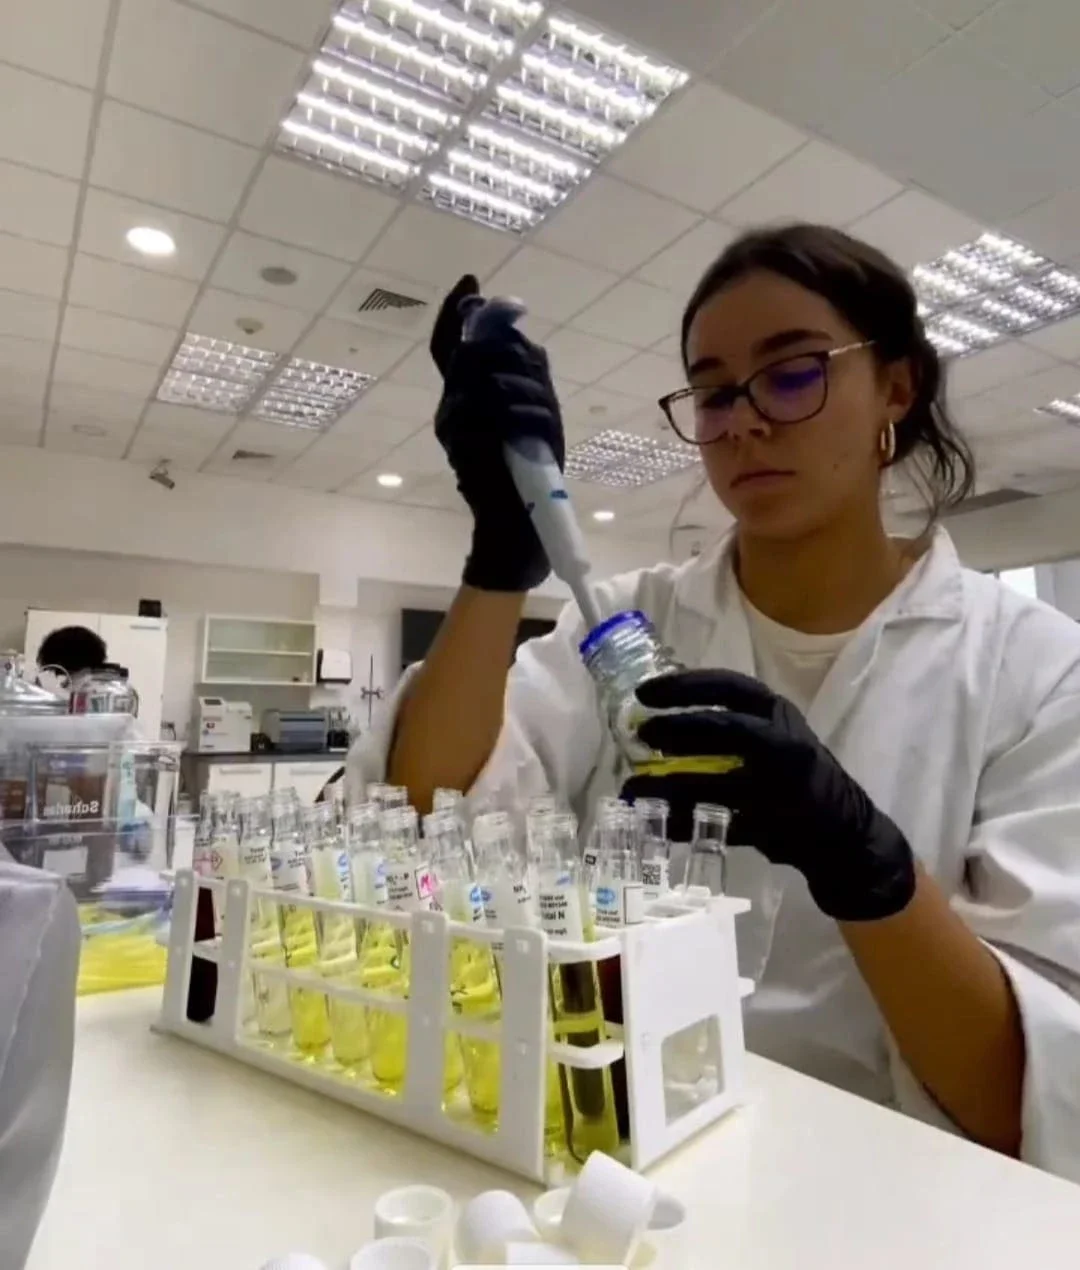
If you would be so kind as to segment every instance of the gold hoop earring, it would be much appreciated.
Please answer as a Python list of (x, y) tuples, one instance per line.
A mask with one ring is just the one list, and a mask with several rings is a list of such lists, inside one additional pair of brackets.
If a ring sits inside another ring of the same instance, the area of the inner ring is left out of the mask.
[(883, 467), (891, 464), (895, 456), (896, 448), (896, 433), (894, 421), (889, 420), (887, 426), (879, 434), (878, 444)]

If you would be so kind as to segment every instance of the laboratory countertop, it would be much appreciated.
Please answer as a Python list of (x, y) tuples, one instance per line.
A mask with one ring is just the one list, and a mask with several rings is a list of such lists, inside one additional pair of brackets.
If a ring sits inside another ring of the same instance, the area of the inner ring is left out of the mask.
[(231, 751), (203, 752), (185, 749), (182, 756), (185, 762), (200, 762), (234, 764), (238, 763), (281, 762), (299, 763), (310, 762), (338, 762), (343, 764), (348, 751), (343, 749), (293, 753), (277, 751)]
[[(65, 1145), (54, 1190), (26, 1270), (257, 1270), (270, 1258), (292, 1250), (313, 1253), (338, 1270), (370, 1235), (374, 1200), (388, 1188), (417, 1181), (442, 1186), (460, 1200), (489, 1187), (511, 1187), (527, 1199), (537, 1190), (480, 1162), (175, 1038), (151, 1033), (159, 989), (87, 998), (79, 1003), (74, 1076)], [(652, 1170), (658, 1183), (689, 1205), (694, 1259), (685, 1270), (1016, 1270), (1075, 1270), (1080, 1252), (1080, 1188), (753, 1056), (749, 1064), (753, 1099)]]

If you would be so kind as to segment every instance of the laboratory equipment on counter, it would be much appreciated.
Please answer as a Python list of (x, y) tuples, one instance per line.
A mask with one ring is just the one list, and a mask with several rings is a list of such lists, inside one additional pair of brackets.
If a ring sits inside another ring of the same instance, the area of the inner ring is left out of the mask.
[(326, 711), (319, 709), (297, 710), (271, 709), (264, 712), (262, 718), (262, 730), (275, 750), (288, 753), (324, 752), (328, 747), (328, 720)]
[(743, 760), (737, 756), (684, 756), (668, 758), (652, 750), (637, 737), (637, 727), (652, 713), (637, 699), (636, 690), (642, 683), (659, 676), (676, 673), (686, 669), (662, 642), (645, 614), (637, 610), (615, 614), (591, 630), (580, 645), (580, 652), (585, 665), (598, 688), (602, 710), (617, 745), (628, 765), (635, 773), (645, 775), (664, 775), (672, 772), (725, 773), (741, 766)]
[(242, 701), (230, 701), (220, 697), (210, 697), (198, 696), (194, 724), (194, 748), (200, 753), (249, 752), (251, 748), (253, 711), (250, 703)]
[[(555, 575), (567, 584), (589, 630), (599, 624), (602, 616), (594, 594), (587, 581), (590, 568), (584, 542), (559, 466), (547, 443), (535, 437), (520, 437), (506, 443), (505, 456), (510, 474), (526, 508)], [(527, 310), (519, 300), (498, 298), (485, 301), (480, 296), (468, 296), (461, 303), (463, 318), (463, 341), (510, 339), (516, 322)]]
[(25, 662), (21, 654), (8, 651), (0, 654), (0, 717), (47, 717), (67, 714), (68, 704), (66, 695), (54, 693), (25, 679)]
[(139, 708), (139, 697), (130, 681), (127, 669), (115, 663), (104, 663), (101, 667), (80, 671), (72, 676), (68, 706), (70, 714), (125, 714), (137, 717)]

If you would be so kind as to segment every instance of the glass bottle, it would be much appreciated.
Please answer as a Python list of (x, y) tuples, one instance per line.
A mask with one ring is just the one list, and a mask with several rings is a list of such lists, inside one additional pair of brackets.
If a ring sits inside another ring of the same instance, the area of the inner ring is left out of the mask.
[[(310, 851), (299, 823), (294, 802), (283, 793), (272, 800), (272, 827), (271, 872), (274, 889), (287, 894), (302, 896), (310, 895)], [(329, 1039), (327, 998), (324, 994), (309, 989), (288, 985), (288, 998), (294, 1044), (301, 1053), (311, 1056), (320, 1053)], [(281, 904), (278, 911), (285, 964), (291, 969), (310, 969), (318, 961), (318, 952), (315, 917), (310, 909), (289, 904)]]
[(636, 696), (637, 686), (651, 679), (687, 669), (662, 642), (648, 618), (639, 610), (617, 613), (590, 631), (579, 647), (584, 664), (597, 686), (602, 710), (617, 746), (628, 766), (637, 774), (664, 775), (671, 772), (724, 773), (742, 765), (742, 757), (709, 755), (666, 758), (643, 743), (637, 736), (637, 727), (654, 712), (643, 706)]
[[(260, 1033), (270, 1038), (281, 1038), (291, 1033), (291, 1021), (286, 984), (281, 980), (259, 975), (258, 964), (282, 966), (285, 962), (279, 927), (278, 906), (272, 901), (254, 895), (251, 904), (250, 953), (252, 959), (256, 1022)], [(272, 886), (271, 849), (272, 842), (270, 797), (264, 796), (243, 800), (239, 807), (240, 832), (237, 850), (238, 876), (247, 881), (257, 890), (270, 890)]]
[(641, 865), (644, 899), (646, 905), (662, 897), (670, 888), (669, 872), (670, 848), (667, 831), (669, 804), (665, 799), (639, 798), (633, 803), (633, 812), (636, 820), (638, 836), (641, 846)]
[(731, 813), (728, 808), (717, 804), (700, 803), (694, 809), (693, 833), (688, 861), (685, 888), (704, 888), (711, 895), (720, 895), (725, 893), (727, 834), (731, 819)]
[[(483, 925), (485, 918), (481, 892), (455, 806), (425, 816), (424, 833), (435, 881), (435, 903), (453, 921), (472, 926)], [(489, 945), (458, 936), (452, 941), (450, 957), (450, 1001), (456, 1013), (473, 1020), (486, 1023), (498, 1022), (501, 1002), (493, 955)], [(500, 1073), (498, 1043), (460, 1036), (460, 1043), (464, 1064), (466, 1090), (473, 1113), (482, 1124), (493, 1125), (497, 1117)]]
[[(417, 813), (411, 806), (393, 807), (381, 814), (381, 823), (389, 908), (399, 912), (427, 911), (432, 907), (434, 886), (430, 864), (421, 848), (417, 830)], [(390, 1090), (399, 1089), (404, 1081), (407, 1049), (407, 1018), (403, 1015), (371, 1008), (368, 1014), (371, 1067), (377, 1081)], [(388, 962), (375, 956), (373, 951), (382, 938), (378, 929), (369, 928), (366, 934), (361, 970), (364, 986), (400, 998), (408, 998), (411, 967), (410, 939), (407, 931), (393, 928), (392, 954)], [(443, 1085), (449, 1092), (461, 1082), (462, 1060), (457, 1035), (447, 1034)]]
[[(570, 811), (531, 811), (534, 849), (536, 853), (538, 907), (541, 926), (552, 941), (582, 942), (592, 937), (588, 903), (582, 876), (576, 818)], [(561, 1067), (557, 1068), (566, 1146), (572, 1158), (582, 1164), (592, 1150), (615, 1151), (619, 1138), (609, 1069), (591, 1070)], [(585, 961), (552, 968), (549, 983), (555, 1040), (588, 1048), (605, 1040), (596, 963)]]

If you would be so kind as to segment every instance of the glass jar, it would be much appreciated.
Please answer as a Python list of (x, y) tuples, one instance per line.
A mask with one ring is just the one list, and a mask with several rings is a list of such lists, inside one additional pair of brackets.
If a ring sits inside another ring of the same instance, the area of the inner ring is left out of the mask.
[[(681, 712), (653, 710), (642, 705), (636, 694), (637, 687), (648, 680), (687, 669), (662, 642), (649, 619), (641, 611), (631, 610), (616, 614), (592, 630), (578, 647), (585, 665), (597, 686), (603, 714), (618, 748), (628, 765), (636, 774), (663, 775), (673, 772), (724, 773), (742, 766), (742, 758), (732, 755), (685, 756), (668, 758), (644, 744), (637, 735), (637, 728), (649, 717), (657, 714)], [(698, 707), (697, 711), (715, 709), (719, 707)]]

